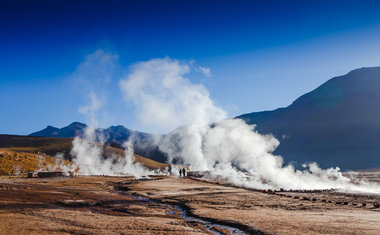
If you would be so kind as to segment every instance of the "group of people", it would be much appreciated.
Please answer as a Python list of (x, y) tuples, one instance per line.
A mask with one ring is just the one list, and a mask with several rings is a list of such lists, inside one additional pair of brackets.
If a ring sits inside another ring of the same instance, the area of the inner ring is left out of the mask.
[[(179, 173), (180, 177), (185, 177), (187, 172), (186, 171), (185, 166), (183, 169), (179, 169)], [(172, 167), (173, 166), (169, 165), (168, 170), (167, 168), (169, 175), (170, 175), (174, 174), (172, 172)]]
[(180, 177), (183, 177), (181, 176), (185, 177), (186, 175), (186, 169), (184, 168), (179, 170)]

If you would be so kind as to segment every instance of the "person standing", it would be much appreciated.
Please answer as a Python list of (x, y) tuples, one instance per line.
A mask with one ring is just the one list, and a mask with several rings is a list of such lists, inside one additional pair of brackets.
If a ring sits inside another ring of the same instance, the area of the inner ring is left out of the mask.
[(186, 169), (184, 167), (182, 170), (183, 177), (187, 176), (186, 175)]
[(182, 169), (179, 170), (180, 177), (182, 177)]

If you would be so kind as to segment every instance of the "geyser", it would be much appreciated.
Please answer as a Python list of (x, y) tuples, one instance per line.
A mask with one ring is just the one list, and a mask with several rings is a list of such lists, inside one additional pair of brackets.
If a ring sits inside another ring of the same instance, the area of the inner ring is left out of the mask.
[(304, 170), (297, 170), (291, 165), (284, 166), (282, 157), (273, 155), (273, 152), (280, 142), (271, 135), (262, 135), (257, 132), (254, 125), (248, 125), (240, 119), (225, 119), (226, 112), (214, 104), (206, 88), (201, 84), (194, 84), (184, 76), (190, 73), (190, 66), (168, 58), (140, 62), (134, 65), (130, 74), (124, 79), (119, 82), (128, 102), (132, 101), (136, 106), (137, 114), (142, 124), (148, 126), (153, 125), (159, 129), (183, 125), (167, 134), (157, 138), (155, 142), (163, 152), (168, 153), (168, 161), (171, 162), (175, 159), (187, 165), (193, 170), (211, 171), (210, 177), (222, 177), (232, 183), (247, 187), (280, 189), (334, 189), (347, 191), (380, 193), (379, 185), (367, 183), (362, 181), (353, 183), (350, 179), (342, 175), (339, 168), (320, 169), (316, 163), (306, 164)]
[[(249, 125), (239, 119), (226, 119), (228, 113), (217, 105), (210, 97), (208, 90), (200, 83), (195, 83), (186, 77), (192, 75), (191, 71), (202, 73), (208, 77), (211, 73), (210, 69), (202, 67), (197, 67), (192, 63), (181, 62), (168, 58), (163, 58), (137, 63), (130, 67), (129, 72), (119, 83), (125, 100), (134, 104), (137, 118), (141, 126), (156, 132), (171, 131), (165, 135), (156, 135), (152, 143), (168, 155), (168, 162), (180, 162), (189, 166), (191, 170), (210, 172), (209, 177), (220, 177), (236, 185), (261, 189), (265, 188), (276, 189), (333, 189), (347, 191), (380, 193), (380, 185), (359, 181), (353, 182), (348, 178), (342, 175), (339, 168), (320, 169), (316, 163), (305, 164), (304, 170), (297, 170), (291, 165), (284, 165), (282, 157), (272, 154), (280, 142), (271, 135), (262, 135), (256, 131), (254, 125)], [(92, 103), (79, 109), (89, 118), (91, 123), (83, 136), (76, 137), (73, 142), (72, 155), (82, 174), (104, 174), (109, 175), (132, 174), (138, 177), (153, 173), (133, 161), (133, 138), (124, 144), (126, 151), (125, 158), (110, 156), (103, 158), (103, 147), (104, 139), (95, 132), (94, 128), (98, 126), (95, 116), (97, 110), (103, 105), (91, 88), (88, 96)], [(110, 60), (103, 60), (104, 53), (96, 53), (98, 60), (85, 61), (85, 65), (93, 63), (107, 63), (108, 67), (100, 65), (94, 67), (111, 68), (119, 65), (110, 66)], [(104, 80), (109, 80), (108, 72), (103, 70)], [(80, 78), (84, 79), (87, 75), (82, 72)]]
[[(87, 91), (89, 103), (87, 105), (79, 107), (79, 112), (86, 116), (89, 121), (89, 125), (82, 136), (76, 136), (73, 141), (73, 147), (71, 151), (73, 158), (74, 166), (78, 168), (81, 175), (122, 175), (127, 174), (132, 175), (138, 178), (147, 175), (157, 173), (147, 169), (137, 162), (134, 161), (132, 139), (130, 139), (123, 144), (125, 151), (124, 157), (115, 154), (110, 151), (106, 152), (104, 147), (105, 141), (105, 137), (98, 133), (94, 130), (99, 126), (99, 122), (97, 118), (98, 112), (104, 106), (105, 102), (104, 97), (106, 93), (104, 89), (113, 76), (117, 61), (118, 56), (107, 53), (102, 50), (99, 50), (86, 57), (86, 61), (81, 63), (71, 77), (72, 79), (76, 79), (78, 84), (86, 85), (82, 90)], [(95, 91), (98, 91), (103, 99), (100, 99)], [(94, 85), (89, 84), (99, 84), (96, 90)]]

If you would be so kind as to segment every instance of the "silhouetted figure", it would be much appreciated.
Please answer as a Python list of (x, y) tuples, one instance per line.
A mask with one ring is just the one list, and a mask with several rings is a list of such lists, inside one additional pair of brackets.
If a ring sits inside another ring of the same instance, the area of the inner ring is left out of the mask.
[(184, 167), (182, 170), (183, 177), (187, 176), (186, 175), (186, 171)]
[(182, 169), (179, 170), (180, 177), (182, 177)]
[(172, 175), (172, 168), (170, 164), (168, 168), (169, 175)]

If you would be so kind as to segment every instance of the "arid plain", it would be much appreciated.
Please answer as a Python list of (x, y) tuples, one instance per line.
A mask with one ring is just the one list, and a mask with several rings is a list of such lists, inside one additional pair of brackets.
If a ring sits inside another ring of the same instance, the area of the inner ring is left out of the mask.
[(379, 206), (380, 196), (344, 194), (328, 191), (298, 192), (273, 192), (249, 190), (197, 179), (160, 176), (137, 180), (133, 178), (123, 177), (84, 176), (73, 178), (60, 177), (43, 179), (35, 178), (19, 178), (2, 176), (0, 180), (0, 234), (7, 234), (239, 234), (243, 233), (250, 234), (378, 234), (380, 230), (380, 210)]

